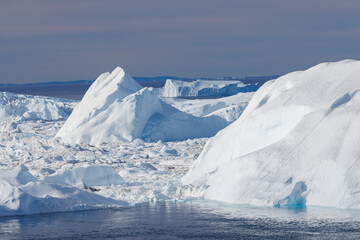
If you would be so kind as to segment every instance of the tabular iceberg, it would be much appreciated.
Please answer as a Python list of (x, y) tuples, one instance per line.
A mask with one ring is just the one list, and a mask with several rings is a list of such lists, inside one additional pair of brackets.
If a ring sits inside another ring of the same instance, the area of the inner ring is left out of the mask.
[(236, 94), (240, 92), (252, 92), (258, 90), (258, 84), (245, 84), (239, 81), (224, 81), (202, 80), (198, 80), (191, 82), (176, 80), (168, 79), (165, 84), (163, 91), (163, 97), (203, 97), (224, 96), (228, 96)]
[(198, 187), (202, 186), (204, 198), (234, 203), (261, 205), (290, 206), (295, 205), (315, 205), (345, 208), (360, 208), (360, 91), (360, 61), (346, 60), (340, 62), (320, 64), (305, 71), (293, 72), (266, 83), (258, 90), (239, 119), (209, 140), (204, 149), (189, 171), (182, 179), (183, 184), (190, 184)]

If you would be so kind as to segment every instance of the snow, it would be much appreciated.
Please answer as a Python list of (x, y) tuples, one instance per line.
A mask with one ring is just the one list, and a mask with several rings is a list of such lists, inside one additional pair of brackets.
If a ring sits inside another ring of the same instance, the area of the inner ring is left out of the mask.
[(252, 92), (258, 89), (258, 85), (245, 84), (240, 81), (225, 81), (203, 80), (198, 80), (191, 82), (186, 82), (186, 81), (167, 79), (163, 91), (163, 97), (201, 97), (224, 96), (228, 96), (236, 94), (240, 92)]
[(360, 168), (359, 161), (360, 151), (358, 147), (360, 140), (359, 128), (360, 98), (359, 91), (360, 61), (346, 60), (340, 62), (320, 64), (307, 70), (290, 73), (265, 84), (257, 91), (240, 118), (209, 140), (204, 149), (189, 171), (182, 179), (182, 183), (198, 189), (195, 195), (208, 199), (243, 204), (285, 206), (298, 205), (313, 205), (344, 208), (360, 208), (360, 198), (359, 193), (360, 181), (359, 177)]

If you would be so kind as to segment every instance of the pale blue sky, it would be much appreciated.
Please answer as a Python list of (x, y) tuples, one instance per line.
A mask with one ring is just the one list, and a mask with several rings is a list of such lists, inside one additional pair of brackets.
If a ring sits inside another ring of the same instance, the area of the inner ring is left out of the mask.
[(100, 1), (86, 0), (0, 0), (0, 83), (16, 83), (77, 80), (82, 79), (95, 79), (101, 72), (110, 71), (116, 66), (121, 66), (134, 76), (146, 76), (169, 75), (184, 77), (201, 77), (248, 76), (282, 74), (292, 71), (304, 69), (321, 62), (348, 59), (360, 59), (360, 0), (249, 0), (245, 1), (237, 0), (128, 0), (123, 1), (111, 0)]

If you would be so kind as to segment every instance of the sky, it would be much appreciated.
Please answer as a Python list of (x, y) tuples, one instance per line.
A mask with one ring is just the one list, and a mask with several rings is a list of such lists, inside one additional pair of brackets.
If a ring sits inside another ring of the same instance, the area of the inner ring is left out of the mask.
[(346, 59), (360, 59), (360, 0), (177, 0), (43, 0), (0, 0), (0, 83), (20, 83), (83, 80), (93, 80), (101, 73), (113, 70), (116, 66), (120, 66), (133, 76), (155, 76), (168, 75), (180, 77), (219, 77), (232, 76), (236, 77), (284, 74), (292, 71), (305, 69), (322, 62), (335, 61)]

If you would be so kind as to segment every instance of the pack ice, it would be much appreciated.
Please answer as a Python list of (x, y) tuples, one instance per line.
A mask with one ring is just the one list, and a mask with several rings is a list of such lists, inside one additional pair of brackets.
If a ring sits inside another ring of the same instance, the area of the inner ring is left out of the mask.
[(168, 79), (165, 84), (163, 91), (163, 97), (201, 97), (224, 96), (228, 96), (236, 94), (240, 92), (252, 92), (258, 89), (258, 84), (245, 84), (240, 81), (225, 81), (203, 80), (198, 80), (191, 82), (187, 82), (185, 81)]
[(162, 141), (183, 140), (191, 138), (208, 137), (215, 135), (221, 129), (230, 124), (225, 118), (217, 115), (198, 117), (181, 111), (162, 101), (157, 94), (152, 88), (143, 88), (129, 75), (122, 68), (118, 67), (112, 73), (105, 73), (99, 76), (86, 93), (82, 100), (75, 108), (70, 116), (57, 134), (63, 142), (71, 144), (85, 143), (93, 145), (99, 145), (103, 143), (118, 142), (130, 142), (139, 138), (146, 140), (153, 141), (164, 140)]
[(205, 198), (240, 204), (268, 205), (283, 206), (314, 205), (344, 208), (360, 208), (360, 91), (360, 61), (346, 60), (338, 62), (320, 64), (305, 71), (293, 72), (266, 83), (255, 94), (240, 118), (209, 140), (204, 149), (189, 171), (182, 179), (182, 183), (201, 189), (201, 196)]

